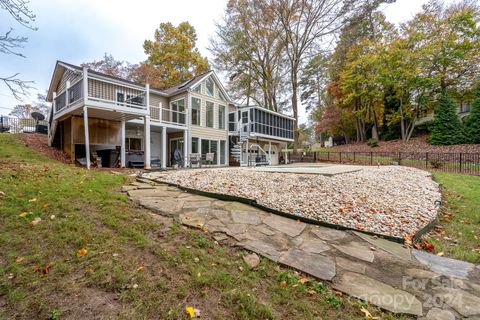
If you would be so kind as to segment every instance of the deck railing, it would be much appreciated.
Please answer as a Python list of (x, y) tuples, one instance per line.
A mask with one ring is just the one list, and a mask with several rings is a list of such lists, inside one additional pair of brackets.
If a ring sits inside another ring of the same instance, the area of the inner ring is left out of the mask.
[(150, 106), (150, 116), (152, 121), (156, 121), (182, 126), (186, 126), (187, 112), (185, 111), (178, 111), (158, 106)]
[(476, 175), (480, 175), (480, 153), (433, 153), (427, 152), (423, 153), (419, 152), (334, 152), (323, 151), (319, 152), (309, 152), (287, 153), (287, 159), (289, 163), (296, 162), (330, 162), (346, 164), (377, 165), (401, 165), (423, 169), (462, 173)]
[(124, 85), (120, 85), (112, 81), (101, 79), (99, 79), (88, 77), (88, 100), (125, 107), (136, 109), (147, 109), (146, 98), (146, 89), (134, 86)]

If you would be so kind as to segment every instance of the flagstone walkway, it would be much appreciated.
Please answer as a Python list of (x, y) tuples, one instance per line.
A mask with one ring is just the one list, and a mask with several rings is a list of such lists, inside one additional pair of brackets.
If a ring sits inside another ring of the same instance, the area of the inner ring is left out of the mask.
[(251, 206), (236, 202), (218, 200), (184, 192), (175, 187), (162, 184), (154, 180), (138, 178), (136, 182), (124, 187), (122, 191), (127, 192), (130, 198), (140, 205), (161, 215), (169, 216), (186, 226), (207, 230), (220, 243), (229, 243), (255, 252), (272, 260), (291, 267), (322, 280), (330, 281), (335, 289), (371, 303), (391, 312), (406, 314), (429, 320), (438, 319), (459, 319), (480, 320), (480, 266), (419, 251), (405, 248), (400, 244), (370, 236), (357, 232), (346, 232), (308, 224), (265, 212)]

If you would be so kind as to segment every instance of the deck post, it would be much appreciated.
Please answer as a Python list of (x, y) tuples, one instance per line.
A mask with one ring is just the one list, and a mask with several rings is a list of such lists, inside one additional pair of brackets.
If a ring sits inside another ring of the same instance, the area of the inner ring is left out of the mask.
[(269, 141), (269, 165), (272, 165), (271, 156), (271, 141)]
[(83, 110), (84, 123), (85, 141), (85, 149), (86, 157), (87, 169), (90, 169), (90, 150), (89, 137), (88, 118), (88, 109), (86, 105), (84, 105)]
[(183, 142), (184, 160), (184, 168), (187, 168), (188, 166), (188, 130), (186, 129), (184, 130), (183, 131), (183, 136), (184, 144)]
[(162, 140), (161, 147), (162, 152), (161, 157), (162, 155), (161, 164), (162, 169), (166, 169), (167, 165), (167, 149), (168, 151), (167, 144), (167, 131), (165, 126), (163, 126), (162, 129)]
[(150, 116), (146, 115), (144, 117), (144, 151), (145, 149), (144, 156), (144, 167), (145, 169), (149, 169), (151, 168), (150, 157), (150, 143), (151, 145), (150, 138)]
[(69, 104), (69, 90), (71, 85), (70, 81), (68, 81), (66, 82), (65, 97), (65, 107), (63, 108), (67, 108)]
[(53, 98), (52, 102), (53, 114), (55, 114), (57, 110), (56, 109), (56, 101), (57, 93), (55, 92), (53, 92)]
[(125, 136), (125, 120), (122, 120), (121, 123), (121, 149), (120, 154), (121, 164), (121, 168), (125, 168), (126, 166), (126, 155)]

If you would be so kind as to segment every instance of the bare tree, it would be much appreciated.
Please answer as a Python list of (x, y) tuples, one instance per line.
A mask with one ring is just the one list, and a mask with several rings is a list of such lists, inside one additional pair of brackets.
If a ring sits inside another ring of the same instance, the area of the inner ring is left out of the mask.
[[(18, 23), (27, 28), (35, 31), (38, 29), (31, 24), (35, 21), (36, 16), (28, 7), (29, 1), (23, 0), (0, 0), (0, 8), (8, 12)], [(4, 35), (0, 35), (0, 53), (8, 55), (15, 55), (24, 58), (26, 57), (18, 50), (24, 47), (22, 46), (27, 42), (28, 38), (24, 36), (16, 36), (11, 33), (15, 30), (11, 27)], [(0, 80), (8, 87), (14, 97), (19, 100), (24, 96), (28, 94), (28, 90), (33, 88), (31, 85), (34, 81), (25, 81), (18, 78), (19, 72), (10, 76), (0, 76)]]
[(294, 127), (294, 149), (298, 149), (298, 99), (299, 77), (306, 58), (308, 58), (312, 50), (327, 37), (338, 31), (342, 26), (350, 1), (338, 0), (270, 0), (271, 5), (283, 27), (283, 36), (286, 47), (286, 53), (289, 62), (291, 89), (292, 90), (291, 103), (294, 118), (296, 119)]

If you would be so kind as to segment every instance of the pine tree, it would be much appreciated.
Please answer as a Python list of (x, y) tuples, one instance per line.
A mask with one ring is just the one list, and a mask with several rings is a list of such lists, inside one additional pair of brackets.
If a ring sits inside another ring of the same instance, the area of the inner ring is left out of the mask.
[(434, 118), (429, 139), (429, 143), (436, 145), (450, 145), (464, 143), (465, 139), (464, 128), (457, 114), (454, 101), (445, 92), (441, 97)]
[(465, 119), (465, 127), (466, 135), (468, 142), (478, 144), (480, 143), (480, 81), (476, 85), (475, 91), (474, 100), (472, 104), (470, 114)]

